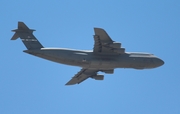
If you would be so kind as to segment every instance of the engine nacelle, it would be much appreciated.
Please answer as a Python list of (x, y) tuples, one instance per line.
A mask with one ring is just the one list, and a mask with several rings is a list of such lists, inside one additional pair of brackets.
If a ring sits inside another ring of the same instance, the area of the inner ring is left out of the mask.
[(125, 48), (121, 48), (117, 49), (113, 49), (114, 52), (121, 54), (125, 53)]
[(109, 70), (102, 70), (102, 72), (109, 74), (113, 74), (114, 72), (113, 68), (111, 71), (111, 69)]
[(115, 42), (113, 42), (113, 44), (108, 45), (113, 48), (120, 48), (121, 47), (121, 43)]
[(96, 80), (103, 80), (104, 79), (104, 75), (98, 75), (97, 73), (97, 75), (90, 77)]

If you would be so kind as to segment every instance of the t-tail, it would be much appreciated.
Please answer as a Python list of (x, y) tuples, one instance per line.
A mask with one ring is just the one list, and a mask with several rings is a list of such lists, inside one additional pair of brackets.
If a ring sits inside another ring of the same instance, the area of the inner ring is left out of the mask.
[(15, 31), (15, 33), (11, 39), (11, 40), (15, 40), (20, 37), (20, 38), (28, 50), (38, 49), (43, 48), (42, 44), (39, 42), (33, 34), (33, 30), (34, 31), (36, 30), (30, 29), (22, 22), (18, 22), (18, 29), (12, 30), (14, 33)]

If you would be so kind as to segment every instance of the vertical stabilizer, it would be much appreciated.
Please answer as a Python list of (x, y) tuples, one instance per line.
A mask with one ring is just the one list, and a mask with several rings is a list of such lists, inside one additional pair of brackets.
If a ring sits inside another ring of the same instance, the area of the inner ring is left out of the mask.
[(15, 33), (11, 39), (11, 40), (15, 40), (20, 37), (20, 38), (26, 47), (26, 48), (30, 50), (33, 49), (39, 49), (44, 47), (41, 45), (41, 44), (36, 38), (33, 34), (33, 30), (34, 31), (36, 30), (30, 29), (22, 22), (18, 22), (18, 29), (12, 30), (14, 33), (15, 31)]

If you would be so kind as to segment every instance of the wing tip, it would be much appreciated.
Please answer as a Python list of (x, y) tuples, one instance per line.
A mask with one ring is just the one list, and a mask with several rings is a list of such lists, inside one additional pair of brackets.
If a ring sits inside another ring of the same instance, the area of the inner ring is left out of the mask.
[(94, 30), (105, 30), (103, 28), (95, 27), (94, 26)]
[(65, 85), (67, 86), (74, 85), (76, 84), (70, 84), (66, 83)]
[(69, 86), (70, 85), (75, 85), (77, 83), (73, 83), (70, 81), (65, 84), (65, 85)]

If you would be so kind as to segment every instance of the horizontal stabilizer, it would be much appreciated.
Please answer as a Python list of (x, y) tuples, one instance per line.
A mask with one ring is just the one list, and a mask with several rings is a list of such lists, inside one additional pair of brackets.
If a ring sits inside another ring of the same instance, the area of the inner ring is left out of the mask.
[(19, 38), (18, 34), (16, 33), (12, 36), (11, 40), (17, 40), (15, 39)]
[(29, 29), (23, 22), (18, 22), (18, 29), (12, 30), (14, 32), (31, 32), (31, 33), (36, 30), (32, 29)]

